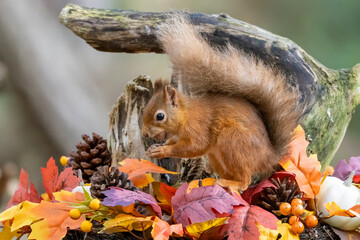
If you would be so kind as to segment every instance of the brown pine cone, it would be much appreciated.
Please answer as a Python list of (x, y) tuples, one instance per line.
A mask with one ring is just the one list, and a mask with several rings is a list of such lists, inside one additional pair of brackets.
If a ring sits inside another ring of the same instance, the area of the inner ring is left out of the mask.
[(70, 153), (70, 157), (66, 167), (73, 167), (74, 172), (79, 178), (79, 168), (81, 171), (82, 178), (85, 183), (89, 183), (91, 177), (98, 167), (103, 166), (110, 166), (111, 162), (111, 155), (107, 147), (107, 141), (97, 134), (93, 132), (92, 136), (93, 136), (92, 140), (88, 135), (84, 134), (83, 133), (82, 137), (84, 141), (77, 144), (76, 146), (77, 150)]
[(282, 215), (279, 210), (281, 203), (286, 202), (291, 203), (292, 200), (296, 198), (301, 199), (303, 193), (299, 193), (298, 186), (296, 182), (291, 180), (289, 177), (285, 177), (282, 181), (280, 179), (270, 178), (271, 182), (276, 186), (276, 188), (272, 187), (265, 187), (261, 193), (256, 204), (257, 205), (271, 212), (272, 212), (280, 218), (285, 220), (286, 217)]
[(118, 168), (114, 167), (110, 167), (110, 171), (108, 166), (103, 166), (98, 168), (98, 171), (95, 172), (91, 178), (91, 186), (90, 191), (92, 196), (102, 200), (105, 198), (105, 195), (101, 192), (106, 190), (110, 187), (118, 187), (123, 188), (129, 190), (136, 190), (137, 188), (133, 186), (133, 185), (132, 181), (128, 179), (128, 174), (123, 172), (120, 172)]

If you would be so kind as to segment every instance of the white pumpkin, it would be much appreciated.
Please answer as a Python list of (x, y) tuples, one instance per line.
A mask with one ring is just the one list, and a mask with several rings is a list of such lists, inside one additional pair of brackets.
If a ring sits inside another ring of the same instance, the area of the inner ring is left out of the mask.
[[(322, 213), (322, 216), (327, 216), (330, 214), (326, 209), (325, 205), (330, 202), (334, 202), (341, 208), (346, 210), (352, 207), (357, 204), (360, 204), (360, 189), (359, 189), (351, 184), (355, 172), (354, 170), (347, 180), (343, 181), (335, 177), (327, 176), (323, 183), (321, 185), (320, 190), (316, 197), (317, 199), (317, 210)], [(354, 218), (339, 216), (334, 216), (330, 218), (323, 221), (332, 226), (338, 228), (342, 230), (350, 231), (360, 227), (360, 217), (354, 217)]]

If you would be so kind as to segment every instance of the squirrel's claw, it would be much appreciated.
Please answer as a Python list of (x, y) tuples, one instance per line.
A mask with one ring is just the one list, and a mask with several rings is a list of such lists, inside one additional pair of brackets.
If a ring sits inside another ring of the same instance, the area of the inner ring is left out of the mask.
[(153, 144), (155, 145), (150, 146), (146, 153), (152, 158), (156, 158), (160, 159), (164, 158), (169, 157), (167, 152), (167, 146), (163, 146), (158, 144)]

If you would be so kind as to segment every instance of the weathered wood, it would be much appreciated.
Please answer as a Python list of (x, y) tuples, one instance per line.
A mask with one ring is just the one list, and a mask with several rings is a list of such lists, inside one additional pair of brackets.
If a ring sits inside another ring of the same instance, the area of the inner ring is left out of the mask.
[[(278, 36), (260, 28), (235, 19), (225, 14), (213, 15), (198, 13), (188, 13), (189, 19), (206, 38), (214, 45), (222, 46), (228, 42), (262, 59), (268, 64), (282, 70), (287, 76), (290, 84), (299, 88), (302, 95), (300, 103), (304, 109), (301, 123), (305, 129), (310, 144), (308, 149), (309, 153), (317, 153), (324, 168), (328, 165), (342, 140), (355, 108), (360, 102), (360, 64), (350, 69), (334, 70), (327, 68), (313, 58), (291, 40)], [(168, 19), (170, 13), (151, 13), (117, 10), (91, 9), (69, 4), (63, 9), (60, 15), (60, 21), (97, 50), (105, 51), (134, 53), (143, 52), (162, 52), (155, 34), (158, 24)]]

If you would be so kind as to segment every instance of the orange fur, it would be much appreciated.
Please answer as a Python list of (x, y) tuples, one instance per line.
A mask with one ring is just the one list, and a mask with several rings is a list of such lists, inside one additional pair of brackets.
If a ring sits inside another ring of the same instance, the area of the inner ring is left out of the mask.
[[(152, 146), (148, 152), (150, 156), (159, 158), (170, 157), (181, 157), (192, 158), (207, 154), (213, 169), (223, 178), (241, 182), (242, 188), (246, 188), (250, 184), (252, 174), (270, 171), (276, 163), (288, 153), (288, 146), (291, 140), (291, 132), (296, 126), (301, 115), (301, 111), (297, 103), (299, 95), (296, 90), (290, 90), (283, 75), (266, 66), (263, 62), (236, 49), (230, 45), (221, 50), (212, 48), (183, 16), (176, 13), (173, 20), (159, 27), (158, 37), (173, 66), (175, 75), (181, 86), (190, 96), (182, 93), (162, 81), (156, 81), (154, 95), (144, 110), (143, 125), (143, 134), (161, 141), (166, 140), (165, 146)], [(155, 113), (160, 110), (166, 115), (166, 120), (162, 122), (157, 121)]]

